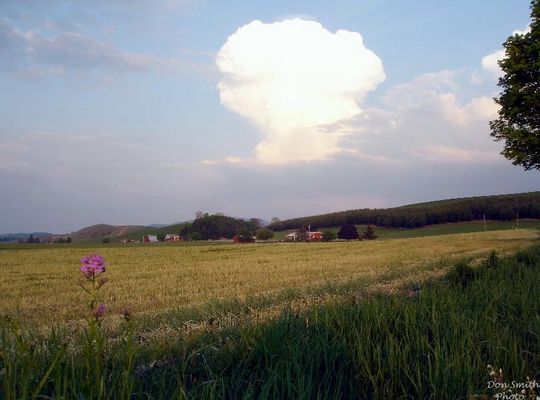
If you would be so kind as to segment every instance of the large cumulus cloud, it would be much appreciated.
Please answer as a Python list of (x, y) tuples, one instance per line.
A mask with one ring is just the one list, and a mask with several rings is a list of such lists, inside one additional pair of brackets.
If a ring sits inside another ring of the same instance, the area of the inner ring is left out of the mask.
[(257, 20), (241, 27), (229, 37), (218, 53), (216, 63), (223, 77), (218, 85), (221, 101), (224, 106), (254, 122), (265, 137), (255, 148), (256, 161), (266, 164), (279, 164), (302, 161), (324, 160), (336, 153), (344, 150), (340, 145), (344, 132), (325, 129), (327, 125), (355, 116), (361, 112), (358, 102), (362, 100), (368, 92), (374, 90), (385, 78), (382, 62), (374, 52), (366, 48), (359, 33), (342, 30), (333, 33), (324, 28), (320, 23), (296, 18), (268, 24)]

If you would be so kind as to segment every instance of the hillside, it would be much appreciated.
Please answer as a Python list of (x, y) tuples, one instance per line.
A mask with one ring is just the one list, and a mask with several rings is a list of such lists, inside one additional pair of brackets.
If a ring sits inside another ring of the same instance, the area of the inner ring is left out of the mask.
[[(540, 219), (540, 192), (525, 193), (450, 199), (419, 203), (384, 209), (359, 209), (291, 219), (272, 223), (267, 227), (275, 231), (284, 231), (310, 225), (312, 229), (338, 227), (345, 223), (360, 225), (372, 224), (389, 230), (419, 228), (444, 224), (463, 223), (481, 220), (485, 217), (489, 221), (510, 221), (519, 216), (520, 219)], [(202, 238), (206, 238), (203, 227), (193, 226), (207, 219), (229, 219), (233, 222), (243, 221), (240, 225), (236, 224), (235, 232), (225, 233), (226, 229), (218, 228), (215, 237), (228, 237), (247, 227), (243, 225), (247, 220), (223, 216), (209, 216), (192, 222), (178, 223), (166, 226), (162, 225), (141, 226), (137, 225), (123, 225), (119, 226), (104, 224), (93, 225), (67, 235), (54, 235), (53, 238), (71, 236), (74, 242), (100, 241), (106, 237), (116, 242), (125, 239), (140, 240), (143, 235), (155, 235), (171, 233), (181, 233), (184, 237), (193, 232), (203, 233)], [(475, 223), (473, 228), (466, 227), (465, 231), (481, 231), (484, 227)], [(259, 225), (264, 227), (264, 223), (259, 219)], [(511, 224), (503, 228), (512, 229)], [(280, 238), (279, 233), (276, 238)]]
[[(484, 226), (483, 220), (473, 221), (433, 225), (413, 229), (376, 227), (375, 232), (378, 239), (386, 240), (391, 239), (400, 239), (457, 234), (481, 232), (485, 231), (489, 232), (505, 230), (512, 230), (516, 228), (515, 221), (495, 221), (487, 220)], [(521, 229), (540, 230), (540, 220), (536, 219), (527, 219), (519, 221), (518, 227)], [(295, 230), (285, 230), (283, 231), (275, 231), (273, 239), (278, 240), (284, 240), (286, 235)], [(355, 226), (361, 235), (368, 226), (359, 224)], [(340, 226), (325, 228), (338, 234)]]
[(69, 236), (72, 238), (73, 242), (90, 241), (100, 241), (106, 237), (113, 239), (123, 237), (129, 234), (133, 234), (144, 229), (144, 226), (128, 225), (122, 225), (118, 226), (105, 224), (97, 224), (82, 229), (67, 235), (62, 235), (62, 237)]
[(45, 238), (50, 236), (54, 234), (46, 232), (45, 232), (32, 232), (28, 233), (6, 233), (0, 234), (0, 242), (14, 242), (18, 240), (26, 240), (31, 236), (34, 238)]
[[(192, 231), (193, 222), (184, 222), (167, 225), (151, 225), (147, 226), (133, 225), (127, 225), (117, 226), (105, 224), (99, 224), (90, 226), (69, 234), (61, 235), (53, 235), (48, 238), (57, 239), (70, 236), (74, 242), (83, 242), (100, 241), (105, 237), (110, 238), (112, 242), (118, 242), (124, 239), (133, 240), (141, 240), (144, 235), (177, 234), (181, 232), (184, 237)], [(229, 219), (233, 221), (242, 221), (239, 219), (222, 216), (218, 216), (217, 218), (222, 218)], [(242, 224), (237, 227), (241, 230), (244, 226)], [(202, 219), (211, 218), (216, 218), (215, 216), (210, 216)], [(233, 235), (237, 232), (232, 232)]]
[(177, 223), (171, 225), (153, 226), (149, 226), (141, 227), (134, 232), (130, 232), (112, 239), (118, 241), (125, 239), (140, 240), (143, 235), (178, 234), (185, 238), (191, 238), (193, 233), (197, 232), (202, 239), (218, 239), (224, 237), (231, 238), (239, 232), (246, 229), (255, 232), (260, 226), (264, 226), (268, 223), (263, 220), (252, 218), (247, 219), (241, 218), (231, 217), (223, 215), (207, 215), (189, 222)]
[(123, 239), (141, 240), (144, 235), (174, 234), (178, 234), (183, 227), (187, 226), (191, 226), (191, 223), (178, 223), (176, 224), (157, 227), (155, 226), (147, 226), (139, 227), (139, 229), (129, 232), (127, 232), (112, 239), (115, 241)]
[(502, 200), (503, 201), (524, 200), (534, 198), (540, 201), (540, 191), (536, 191), (534, 192), (530, 192), (507, 194), (492, 195), (457, 198), (437, 200), (416, 203), (395, 207), (399, 209), (412, 208), (421, 208), (435, 206), (446, 206), (457, 205), (474, 201), (484, 201), (489, 202)]
[(392, 208), (380, 209), (358, 209), (291, 219), (272, 223), (269, 228), (278, 231), (298, 228), (309, 225), (313, 228), (335, 227), (346, 223), (357, 224), (371, 224), (388, 228), (417, 228), (432, 225), (479, 220), (484, 218), (496, 221), (509, 221), (517, 217), (522, 218), (540, 219), (540, 192), (485, 196), (443, 200), (407, 205)]

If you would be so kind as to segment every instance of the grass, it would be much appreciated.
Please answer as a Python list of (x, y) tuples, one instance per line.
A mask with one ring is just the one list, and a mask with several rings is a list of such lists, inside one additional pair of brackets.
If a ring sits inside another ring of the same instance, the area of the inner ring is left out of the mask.
[[(452, 223), (428, 226), (414, 229), (408, 229), (390, 228), (376, 227), (375, 229), (379, 239), (398, 239), (433, 236), (463, 233), (484, 232), (484, 225), (483, 221), (470, 221), (472, 222)], [(515, 228), (515, 221), (486, 221), (486, 231), (510, 230)], [(519, 222), (520, 229), (533, 229), (540, 230), (540, 220), (523, 220)], [(283, 240), (288, 233), (292, 232), (292, 230), (275, 232), (274, 240)], [(357, 225), (358, 232), (361, 234), (365, 231), (367, 225)], [(333, 229), (337, 234), (339, 227), (329, 229)]]
[(181, 245), (156, 245), (62, 246), (8, 247), (0, 252), (0, 314), (18, 315), (21, 320), (39, 323), (79, 320), (83, 310), (84, 294), (76, 287), (80, 278), (77, 269), (78, 259), (91, 252), (100, 252), (110, 264), (108, 274), (111, 283), (103, 289), (103, 299), (113, 314), (118, 314), (126, 307), (135, 313), (155, 314), (232, 299), (275, 296), (277, 303), (305, 296), (307, 291), (339, 285), (367, 286), (395, 280), (395, 284), (412, 279), (421, 280), (440, 273), (454, 257), (479, 257), (494, 249), (500, 252), (516, 251), (533, 243), (539, 235), (535, 230), (514, 230), (385, 241), (332, 243), (280, 243), (268, 244), (191, 246)]
[[(47, 398), (146, 399), (198, 398), (203, 399), (256, 399), (284, 398), (307, 399), (466, 399), (476, 395), (481, 399), (491, 398), (498, 392), (488, 388), (488, 380), (498, 379), (507, 383), (540, 380), (540, 301), (538, 297), (540, 282), (540, 245), (504, 258), (489, 255), (484, 262), (472, 267), (463, 259), (455, 260), (455, 266), (444, 279), (434, 279), (411, 293), (405, 290), (393, 295), (370, 293), (367, 289), (351, 296), (303, 310), (288, 307), (279, 317), (261, 322), (249, 321), (237, 326), (218, 326), (210, 324), (203, 330), (191, 335), (187, 333), (177, 338), (151, 341), (135, 336), (128, 321), (112, 336), (104, 329), (89, 329), (73, 332), (60, 328), (45, 334), (21, 328), (17, 320), (3, 320), (0, 339), (0, 398), (20, 399), (42, 396)], [(517, 237), (496, 236), (490, 240), (521, 242)], [(504, 371), (489, 377), (488, 364)]]

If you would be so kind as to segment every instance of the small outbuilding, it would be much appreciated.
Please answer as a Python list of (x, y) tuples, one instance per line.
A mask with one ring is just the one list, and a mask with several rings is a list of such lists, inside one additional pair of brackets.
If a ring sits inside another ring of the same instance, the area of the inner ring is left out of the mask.
[(159, 242), (159, 241), (156, 235), (144, 235), (143, 238), (143, 242), (146, 243), (155, 243)]
[(322, 241), (322, 237), (323, 233), (319, 231), (315, 231), (311, 232), (308, 232), (309, 236), (309, 241)]
[(285, 240), (288, 241), (296, 241), (298, 237), (298, 233), (296, 232), (291, 232), (285, 236)]
[(164, 241), (169, 242), (179, 242), (183, 241), (182, 237), (176, 234), (166, 234), (164, 240)]
[[(314, 242), (323, 240), (322, 239), (322, 232), (318, 231), (310, 231), (306, 232), (306, 237), (307, 241), (314, 241)], [(300, 238), (300, 234), (299, 233), (295, 231), (290, 233), (285, 236), (285, 241), (303, 241), (303, 238)]]

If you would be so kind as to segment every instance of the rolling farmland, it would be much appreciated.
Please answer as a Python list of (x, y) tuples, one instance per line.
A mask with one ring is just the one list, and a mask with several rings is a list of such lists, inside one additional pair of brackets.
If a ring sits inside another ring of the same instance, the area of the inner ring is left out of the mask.
[[(0, 247), (1, 292), (0, 311), (0, 395), (8, 400), (41, 396), (56, 398), (127, 398), (229, 399), (236, 398), (365, 398), (382, 399), (402, 397), (452, 399), (473, 395), (488, 396), (497, 393), (487, 387), (489, 368), (504, 367), (505, 378), (527, 383), (538, 378), (540, 346), (538, 342), (540, 305), (536, 295), (539, 282), (540, 253), (538, 230), (520, 229), (365, 242), (233, 244), (77, 245), (7, 245)], [(89, 313), (88, 296), (80, 287), (79, 257), (97, 251), (109, 263), (104, 274), (109, 278), (98, 299), (108, 305), (104, 310)]]
[(322, 243), (279, 243), (240, 245), (208, 245), (198, 246), (181, 244), (85, 246), (10, 246), (0, 249), (0, 289), (2, 293), (0, 312), (6, 314), (18, 313), (25, 321), (65, 321), (79, 318), (84, 306), (84, 293), (76, 286), (80, 280), (77, 261), (86, 254), (97, 252), (107, 260), (109, 283), (103, 288), (103, 300), (114, 314), (126, 307), (135, 313), (149, 314), (204, 304), (210, 301), (232, 299), (276, 293), (285, 290), (315, 288), (327, 285), (337, 285), (355, 281), (362, 287), (394, 279), (398, 283), (426, 279), (453, 260), (462, 257), (480, 257), (492, 250), (503, 252), (515, 251), (533, 243), (538, 236), (538, 230), (519, 230), (472, 233), (386, 241)]

